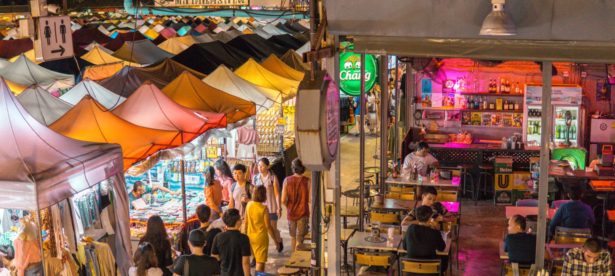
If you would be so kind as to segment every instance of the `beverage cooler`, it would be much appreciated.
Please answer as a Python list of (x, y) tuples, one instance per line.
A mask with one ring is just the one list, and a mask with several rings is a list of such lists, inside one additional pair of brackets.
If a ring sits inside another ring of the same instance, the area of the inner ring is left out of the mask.
[[(549, 140), (555, 143), (556, 147), (564, 146), (577, 147), (583, 145), (581, 140), (582, 136), (581, 131), (584, 125), (584, 110), (581, 104), (582, 96), (582, 88), (577, 86), (553, 86), (552, 90), (553, 120), (552, 136)], [(531, 147), (540, 146), (541, 142), (542, 112), (542, 85), (527, 85), (526, 88), (524, 111), (523, 137), (527, 146)], [(568, 140), (571, 145), (566, 145)]]

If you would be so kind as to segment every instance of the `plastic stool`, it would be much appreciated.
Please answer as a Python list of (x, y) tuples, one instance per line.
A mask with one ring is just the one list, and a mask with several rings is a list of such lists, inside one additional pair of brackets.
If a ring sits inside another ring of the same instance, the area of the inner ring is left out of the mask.
[(491, 190), (490, 188), (488, 192), (488, 185), (490, 181), (493, 187), (493, 181), (494, 176), (493, 172), (494, 168), (493, 165), (489, 164), (481, 164), (483, 165), (479, 165), (479, 171), (480, 169), (478, 184), (476, 188), (475, 195), (476, 193), (476, 200), (480, 199), (480, 193), (482, 192), (485, 197), (488, 193), (493, 193), (492, 188)]
[(300, 269), (294, 268), (284, 267), (282, 267), (278, 269), (277, 272), (278, 275), (300, 275), (301, 273)]

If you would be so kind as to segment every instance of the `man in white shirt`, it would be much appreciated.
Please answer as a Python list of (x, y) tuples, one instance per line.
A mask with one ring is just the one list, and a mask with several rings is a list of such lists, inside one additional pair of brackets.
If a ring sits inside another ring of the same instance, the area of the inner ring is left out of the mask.
[(433, 166), (435, 167), (439, 166), (438, 160), (432, 155), (429, 152), (429, 145), (425, 142), (419, 142), (416, 150), (405, 157), (402, 168), (402, 177), (408, 177), (413, 169), (416, 167), (418, 174), (425, 176), (427, 175), (429, 166)]

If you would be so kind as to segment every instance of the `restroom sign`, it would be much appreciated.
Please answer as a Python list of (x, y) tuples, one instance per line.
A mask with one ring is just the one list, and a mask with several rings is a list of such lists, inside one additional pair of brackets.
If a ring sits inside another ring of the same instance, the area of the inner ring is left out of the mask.
[(44, 61), (62, 59), (74, 56), (72, 37), (71, 21), (69, 16), (48, 16), (46, 17), (40, 17), (38, 27), (38, 39), (40, 43), (42, 57)]

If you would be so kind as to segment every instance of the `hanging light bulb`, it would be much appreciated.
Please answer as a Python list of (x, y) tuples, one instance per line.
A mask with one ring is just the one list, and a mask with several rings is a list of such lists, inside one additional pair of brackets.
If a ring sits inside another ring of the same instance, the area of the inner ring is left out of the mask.
[(506, 13), (504, 9), (505, 5), (505, 0), (491, 0), (492, 6), (492, 11), (488, 14), (484, 20), (479, 35), (498, 36), (504, 36), (515, 35), (517, 34), (516, 27), (511, 17)]

